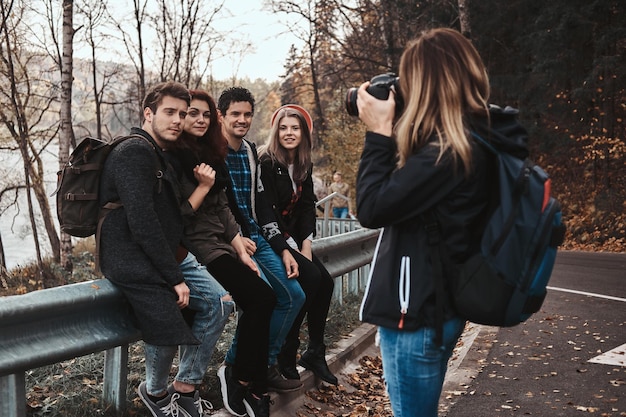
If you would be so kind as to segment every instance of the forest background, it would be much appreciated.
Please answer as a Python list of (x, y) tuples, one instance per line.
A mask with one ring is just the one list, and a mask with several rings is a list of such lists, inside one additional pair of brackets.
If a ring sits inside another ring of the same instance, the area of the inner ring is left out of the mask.
[[(378, 74), (396, 70), (404, 45), (423, 30), (434, 27), (454, 27), (471, 39), (486, 63), (492, 84), (491, 103), (519, 108), (521, 120), (531, 133), (531, 155), (552, 177), (554, 195), (561, 201), (568, 232), (564, 248), (626, 252), (626, 153), (624, 117), (626, 113), (626, 6), (623, 0), (514, 0), (507, 2), (491, 0), (441, 0), (419, 1), (395, 0), (265, 0), (265, 7), (292, 22), (288, 28), (304, 45), (291, 48), (280, 81), (238, 79), (215, 80), (209, 72), (211, 60), (224, 53), (245, 53), (233, 38), (212, 28), (223, 12), (224, 1), (194, 0), (133, 0), (134, 11), (121, 19), (112, 14), (113, 0), (9, 0), (0, 2), (0, 150), (20, 154), (22, 171), (5, 173), (0, 178), (0, 216), (19, 202), (18, 195), (26, 195), (26, 206), (18, 209), (28, 213), (37, 256), (30, 281), (36, 289), (53, 285), (46, 266), (51, 262), (70, 272), (73, 268), (73, 248), (80, 243), (59, 231), (48, 197), (53, 191), (43, 178), (63, 166), (77, 141), (88, 135), (109, 139), (140, 123), (140, 102), (147, 87), (156, 82), (175, 79), (193, 88), (204, 88), (216, 98), (225, 87), (242, 84), (253, 92), (258, 102), (250, 137), (260, 144), (268, 134), (269, 116), (282, 103), (297, 103), (309, 108), (314, 119), (314, 158), (317, 176), (328, 182), (334, 170), (340, 170), (353, 189), (365, 128), (345, 111), (345, 91)], [(0, 276), (3, 289), (11, 286), (12, 271), (7, 271), (0, 234)], [(73, 59), (73, 48), (89, 48), (91, 59)], [(53, 164), (44, 161), (43, 155), (55, 155)], [(113, 54), (113, 60), (98, 59)]]

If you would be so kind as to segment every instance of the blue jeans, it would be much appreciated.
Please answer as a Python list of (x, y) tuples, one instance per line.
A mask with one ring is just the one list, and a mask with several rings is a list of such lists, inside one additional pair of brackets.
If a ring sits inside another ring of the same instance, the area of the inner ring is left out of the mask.
[[(270, 322), (270, 332), (268, 365), (273, 365), (277, 363), (277, 358), (288, 332), (300, 311), (306, 299), (305, 294), (297, 279), (287, 279), (286, 270), (281, 257), (276, 254), (269, 244), (262, 236), (254, 240), (257, 248), (253, 258), (261, 272), (261, 278), (271, 286), (277, 298), (277, 302), (272, 314)], [(231, 364), (235, 363), (235, 356), (237, 344), (237, 335), (236, 335), (224, 361)]]
[(348, 218), (348, 207), (333, 207), (333, 217), (337, 218), (341, 218), (344, 219)]
[(448, 361), (465, 325), (463, 320), (457, 318), (445, 321), (443, 332), (443, 346), (439, 346), (434, 342), (436, 329), (427, 327), (413, 331), (402, 331), (395, 329), (379, 327), (380, 345), (383, 363), (383, 373), (393, 412), (395, 417), (438, 417), (438, 403), (445, 377)]
[(163, 346), (145, 344), (147, 392), (153, 395), (163, 393), (167, 388), (169, 375), (174, 357), (179, 348), (179, 369), (175, 379), (184, 383), (197, 385), (201, 383), (209, 364), (215, 346), (222, 333), (228, 317), (234, 309), (234, 301), (222, 301), (222, 297), (228, 293), (208, 272), (205, 267), (200, 264), (190, 252), (179, 266), (184, 276), (185, 281), (190, 290), (189, 308), (195, 312), (193, 320), (192, 331), (194, 335), (202, 344), (199, 345)]

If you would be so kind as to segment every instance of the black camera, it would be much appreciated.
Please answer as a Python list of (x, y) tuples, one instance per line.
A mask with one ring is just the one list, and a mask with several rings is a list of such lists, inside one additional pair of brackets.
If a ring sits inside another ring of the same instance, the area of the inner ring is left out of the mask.
[[(389, 96), (389, 92), (393, 86), (394, 87), (395, 93), (395, 112), (396, 118), (400, 115), (403, 109), (403, 101), (399, 89), (399, 78), (393, 73), (386, 73), (384, 74), (376, 75), (370, 80), (370, 84), (366, 90), (369, 94), (378, 99), (383, 100), (387, 100)], [(358, 116), (357, 97), (358, 88), (350, 88), (346, 95), (345, 104), (347, 113), (352, 116)]]

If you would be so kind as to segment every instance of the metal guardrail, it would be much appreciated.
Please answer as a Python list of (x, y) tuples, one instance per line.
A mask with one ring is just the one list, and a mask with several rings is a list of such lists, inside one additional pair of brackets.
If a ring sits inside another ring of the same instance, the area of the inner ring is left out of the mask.
[[(103, 399), (106, 404), (113, 405), (117, 411), (124, 410), (126, 403), (128, 345), (140, 339), (140, 333), (134, 325), (129, 306), (122, 294), (106, 279), (92, 281), (37, 291), (21, 295), (0, 297), (0, 417), (25, 417), (25, 372), (38, 367), (55, 363), (92, 353), (105, 351)], [(364, 284), (362, 268), (367, 268), (372, 259), (378, 234), (376, 230), (362, 229), (332, 237), (316, 239), (313, 243), (313, 250), (336, 280), (341, 279), (341, 285), (336, 285), (341, 293), (358, 291)], [(347, 273), (348, 287), (342, 285)], [(356, 278), (350, 278), (350, 274), (356, 274)]]
[(322, 218), (318, 217), (316, 223), (316, 237), (320, 238), (338, 235), (360, 229), (362, 227), (357, 219), (342, 219), (330, 217)]
[(361, 227), (357, 220), (353, 218), (349, 219), (342, 219), (331, 217), (331, 200), (336, 197), (344, 199), (349, 202), (349, 198), (337, 192), (333, 192), (333, 193), (316, 202), (316, 208), (322, 211), (322, 217), (317, 219), (317, 236), (322, 237), (327, 237), (355, 230)]

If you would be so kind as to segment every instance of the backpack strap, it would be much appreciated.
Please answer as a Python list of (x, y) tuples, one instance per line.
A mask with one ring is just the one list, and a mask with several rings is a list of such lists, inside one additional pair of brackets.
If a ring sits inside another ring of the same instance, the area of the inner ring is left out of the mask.
[(119, 200), (116, 202), (109, 202), (104, 205), (100, 210), (96, 231), (95, 238), (96, 247), (95, 250), (95, 268), (96, 272), (100, 272), (100, 244), (101, 230), (104, 220), (108, 213), (116, 209), (123, 207), (123, 204)]
[[(100, 272), (100, 252), (101, 230), (104, 221), (107, 215), (112, 211), (123, 207), (122, 201), (118, 200), (113, 202), (108, 202), (104, 204), (99, 213), (97, 226), (95, 236), (95, 241), (96, 245), (95, 252), (95, 268), (96, 272)], [(156, 154), (161, 168), (157, 171), (156, 176), (158, 183), (158, 193), (160, 193), (162, 189), (162, 179), (164, 175), (163, 171), (167, 165), (163, 157), (156, 148), (152, 142), (142, 135), (138, 134), (129, 134), (131, 135), (117, 137), (112, 141), (111, 146), (116, 146), (120, 143), (128, 139), (135, 138), (141, 139), (148, 143), (152, 147)]]

